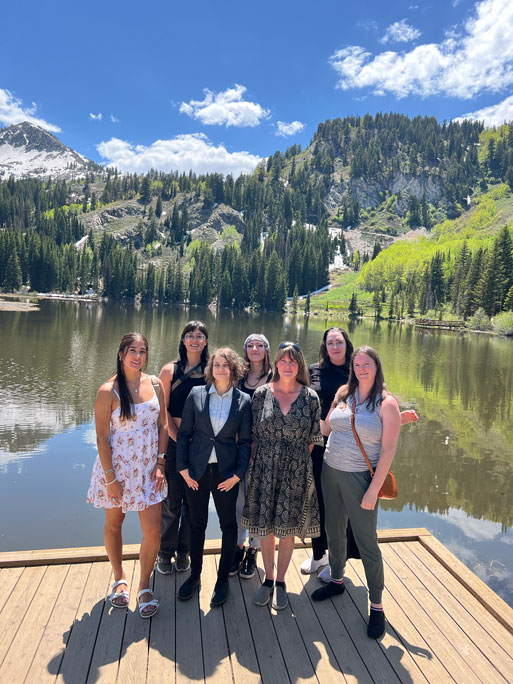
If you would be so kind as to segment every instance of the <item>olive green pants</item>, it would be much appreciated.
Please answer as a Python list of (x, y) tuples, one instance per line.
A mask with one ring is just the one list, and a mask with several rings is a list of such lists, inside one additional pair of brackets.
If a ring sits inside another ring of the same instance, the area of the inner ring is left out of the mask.
[(346, 472), (335, 469), (324, 463), (321, 479), (325, 505), (325, 522), (332, 579), (342, 580), (347, 559), (346, 530), (348, 518), (350, 522), (363, 564), (367, 581), (370, 601), (377, 604), (381, 603), (384, 584), (383, 562), (377, 539), (377, 525), (378, 503), (373, 511), (362, 509), (360, 503), (370, 483), (370, 472)]

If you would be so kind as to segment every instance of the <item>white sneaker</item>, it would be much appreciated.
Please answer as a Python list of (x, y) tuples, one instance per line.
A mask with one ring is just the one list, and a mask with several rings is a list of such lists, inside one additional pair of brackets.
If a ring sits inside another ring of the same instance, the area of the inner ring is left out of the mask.
[(321, 581), (327, 584), (331, 581), (331, 570), (330, 565), (327, 565), (319, 572), (318, 577)]
[(314, 560), (313, 555), (310, 555), (308, 559), (303, 562), (301, 566), (301, 573), (306, 574), (311, 574), (315, 572), (320, 568), (328, 564), (328, 556), (326, 552), (323, 557), (318, 560)]

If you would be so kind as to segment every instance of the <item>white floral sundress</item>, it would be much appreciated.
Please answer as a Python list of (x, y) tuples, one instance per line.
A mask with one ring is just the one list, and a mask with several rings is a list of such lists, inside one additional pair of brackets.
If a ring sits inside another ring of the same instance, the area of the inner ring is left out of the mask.
[[(123, 495), (121, 505), (123, 513), (130, 511), (140, 511), (162, 501), (167, 496), (167, 486), (158, 492), (154, 492), (151, 474), (157, 461), (159, 435), (158, 424), (160, 405), (154, 389), (154, 396), (148, 401), (134, 404), (135, 416), (132, 420), (121, 420), (119, 407), (112, 412), (111, 419), (110, 444), (112, 449), (112, 461), (116, 477), (123, 487)], [(98, 455), (94, 464), (86, 501), (98, 508), (118, 508), (108, 498), (104, 472)], [(112, 472), (107, 478), (112, 479)]]

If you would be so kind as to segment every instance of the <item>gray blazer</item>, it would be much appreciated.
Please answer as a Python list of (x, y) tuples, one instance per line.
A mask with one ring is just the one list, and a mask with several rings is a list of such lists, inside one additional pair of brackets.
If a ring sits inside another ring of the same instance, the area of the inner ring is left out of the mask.
[(187, 468), (191, 477), (198, 482), (205, 472), (213, 447), (215, 447), (218, 466), (222, 478), (227, 479), (236, 474), (242, 481), (248, 467), (251, 448), (251, 401), (249, 396), (238, 389), (234, 387), (229, 414), (226, 422), (217, 435), (214, 435), (210, 418), (209, 407), (210, 396), (209, 391), (210, 385), (194, 387), (187, 397), (177, 438), (177, 473)]

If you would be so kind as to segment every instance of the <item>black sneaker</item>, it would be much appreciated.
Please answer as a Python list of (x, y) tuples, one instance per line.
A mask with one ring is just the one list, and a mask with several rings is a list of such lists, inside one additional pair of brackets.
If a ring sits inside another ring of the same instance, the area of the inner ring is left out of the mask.
[(339, 584), (332, 581), (321, 587), (317, 589), (312, 593), (311, 598), (316, 601), (320, 601), (325, 600), (334, 596), (343, 594), (345, 590), (345, 586), (344, 583)]
[(232, 565), (229, 572), (229, 576), (233, 576), (237, 574), (241, 567), (244, 557), (244, 547), (241, 548), (237, 546), (235, 551), (233, 560)]
[(213, 607), (219, 607), (225, 603), (228, 597), (230, 589), (228, 581), (221, 582), (218, 580), (215, 585), (210, 604), (212, 608)]
[(384, 635), (385, 631), (385, 616), (384, 611), (371, 608), (370, 610), (368, 626), (367, 631), (369, 638), (378, 639)]
[(183, 572), (187, 571), (190, 567), (190, 561), (189, 556), (187, 552), (178, 552), (176, 556), (175, 565), (177, 572)]
[(253, 548), (249, 547), (246, 552), (239, 574), (239, 576), (243, 578), (248, 579), (252, 578), (255, 574), (256, 570), (256, 557), (258, 549)]
[(166, 558), (158, 556), (157, 559), (157, 563), (156, 567), (158, 572), (163, 575), (173, 574), (174, 568), (170, 558)]

